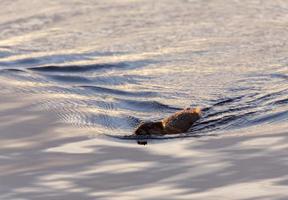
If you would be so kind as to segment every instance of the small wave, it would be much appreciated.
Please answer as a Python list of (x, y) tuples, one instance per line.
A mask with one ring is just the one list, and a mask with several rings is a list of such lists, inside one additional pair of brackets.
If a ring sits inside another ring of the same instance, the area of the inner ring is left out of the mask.
[(286, 110), (282, 111), (274, 112), (267, 113), (263, 115), (259, 116), (257, 116), (254, 118), (252, 118), (250, 122), (245, 124), (246, 126), (251, 125), (257, 125), (267, 123), (278, 123), (284, 121), (288, 121), (288, 111)]
[(48, 77), (53, 80), (58, 81), (69, 83), (93, 83), (91, 82), (93, 81), (88, 78), (81, 76), (76, 76), (68, 75), (70, 76), (62, 75), (45, 75)]
[(220, 101), (216, 103), (212, 106), (220, 106), (236, 102), (240, 101), (241, 99), (245, 97), (245, 95), (240, 95), (242, 96), (238, 96), (233, 98), (228, 98), (221, 100), (217, 100)]
[(190, 131), (190, 133), (205, 132), (205, 133), (208, 132), (217, 130), (222, 129), (227, 129), (229, 126), (231, 129), (231, 125), (234, 125), (238, 120), (238, 122), (248, 118), (249, 117), (253, 115), (255, 115), (258, 113), (255, 111), (250, 111), (252, 112), (248, 112), (241, 114), (237, 114), (239, 113), (218, 117), (220, 118), (213, 119), (205, 118), (205, 120), (203, 120), (194, 125)]
[(118, 99), (120, 98), (116, 99), (118, 102), (118, 106), (121, 108), (128, 110), (138, 111), (147, 112), (163, 111), (172, 110), (174, 111), (182, 109), (174, 107), (158, 102), (159, 101), (142, 101), (138, 100), (122, 99)]
[(123, 68), (127, 66), (127, 64), (123, 63), (117, 63), (113, 64), (100, 64), (82, 65), (56, 66), (57, 65), (44, 66), (28, 68), (29, 70), (43, 72), (61, 72), (72, 73), (87, 72), (102, 69), (121, 68)]
[[(60, 73), (82, 73), (95, 71), (102, 70), (108, 70), (115, 69), (128, 70), (145, 66), (149, 64), (154, 63), (154, 61), (150, 60), (138, 60), (134, 61), (125, 61), (121, 62), (101, 63), (77, 65), (46, 65), (33, 67), (29, 67), (26, 69), (33, 71), (39, 72)], [(36, 59), (40, 62), (42, 60)]]
[(247, 102), (247, 103), (255, 105), (255, 104), (268, 103), (269, 101), (273, 101), (275, 98), (280, 97), (283, 95), (285, 95), (287, 93), (287, 89), (283, 89), (275, 92), (271, 92), (264, 94), (260, 94), (258, 95), (253, 99)]
[(11, 69), (7, 68), (9, 69), (2, 69), (0, 72), (13, 72), (18, 73), (16, 72), (21, 72), (25, 73), (25, 71), (20, 69), (14, 68), (9, 68)]
[[(252, 108), (252, 106), (248, 105), (243, 105), (245, 106), (240, 106), (232, 108), (228, 108), (223, 110), (216, 111), (207, 113), (205, 116), (207, 118), (211, 118), (226, 115), (224, 114), (235, 113), (240, 113), (244, 111), (248, 110)], [(212, 107), (211, 109), (216, 109)]]
[(288, 103), (288, 98), (284, 98), (284, 99), (277, 100), (271, 103), (273, 105), (287, 105)]
[(288, 80), (288, 75), (284, 74), (274, 73), (275, 74), (271, 74), (272, 79), (273, 78), (277, 78), (281, 79)]
[(155, 92), (147, 91), (139, 91), (141, 92), (133, 91), (127, 91), (116, 89), (109, 88), (97, 86), (93, 86), (83, 85), (81, 86), (74, 86), (76, 87), (90, 90), (91, 91), (97, 92), (99, 94), (110, 94), (124, 96), (141, 97), (154, 97), (159, 95)]

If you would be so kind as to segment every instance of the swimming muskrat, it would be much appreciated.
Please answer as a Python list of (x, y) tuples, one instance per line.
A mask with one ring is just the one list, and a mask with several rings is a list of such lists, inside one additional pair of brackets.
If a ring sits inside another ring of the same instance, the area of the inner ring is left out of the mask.
[(135, 130), (135, 134), (138, 135), (157, 135), (174, 134), (183, 133), (187, 131), (194, 124), (195, 120), (196, 122), (199, 118), (200, 120), (201, 112), (200, 108), (186, 108), (186, 109), (179, 111), (168, 117), (163, 119), (162, 121), (152, 122), (147, 122), (140, 124), (140, 126)]

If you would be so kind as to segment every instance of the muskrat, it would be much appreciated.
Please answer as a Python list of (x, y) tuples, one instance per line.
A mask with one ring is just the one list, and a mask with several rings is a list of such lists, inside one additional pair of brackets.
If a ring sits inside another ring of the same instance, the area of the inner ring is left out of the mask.
[(198, 108), (186, 108), (186, 109), (179, 111), (168, 117), (163, 119), (164, 120), (153, 122), (145, 122), (139, 125), (137, 129), (135, 131), (135, 135), (158, 135), (173, 134), (177, 134), (186, 132), (198, 119), (200, 119), (201, 114), (201, 110)]

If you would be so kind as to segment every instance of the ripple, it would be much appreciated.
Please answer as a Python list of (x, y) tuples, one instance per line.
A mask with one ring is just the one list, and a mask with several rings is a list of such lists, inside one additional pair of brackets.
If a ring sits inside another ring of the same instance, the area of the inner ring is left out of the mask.
[[(116, 75), (102, 72), (92, 76), (89, 74), (83, 74), (80, 72), (91, 72), (101, 69), (119, 69), (124, 68), (129, 65), (125, 62), (116, 64), (53, 66), (32, 67), (27, 70), (16, 68), (11, 68), (0, 70), (3, 77), (16, 80), (21, 84), (17, 91), (22, 91), (25, 93), (36, 93), (48, 95), (49, 100), (41, 103), (41, 109), (54, 110), (61, 121), (80, 127), (89, 127), (97, 129), (96, 134), (124, 135), (133, 135), (133, 129), (143, 120), (143, 116), (147, 119), (154, 119), (166, 116), (181, 109), (181, 106), (172, 106), (164, 102), (162, 91), (155, 92), (150, 89), (127, 90), (125, 86), (134, 86), (130, 88), (138, 88), (135, 86), (146, 82), (137, 82), (137, 80), (145, 81), (145, 76), (137, 75)], [(272, 87), (274, 89), (259, 87), (268, 83), (283, 79), (273, 75), (268, 79), (262, 77), (254, 83), (254, 79), (242, 81), (240, 86), (229, 86), (226, 91), (229, 91), (226, 96), (222, 94), (220, 99), (210, 99), (210, 106), (203, 108), (203, 116), (187, 133), (174, 136), (163, 137), (165, 138), (194, 137), (213, 134), (220, 130), (228, 130), (269, 123), (286, 120), (288, 114), (284, 111), (273, 113), (273, 106), (283, 106), (287, 105), (287, 85), (282, 83)], [(253, 90), (246, 90), (246, 95), (240, 88), (246, 88), (251, 83), (248, 81), (253, 81), (254, 86), (260, 89), (256, 92)], [(126, 89), (119, 89), (116, 86), (121, 86)], [(174, 91), (169, 91), (172, 95)], [(56, 74), (62, 72), (64, 74)]]
[(120, 68), (124, 68), (128, 66), (127, 64), (123, 63), (116, 63), (114, 64), (100, 64), (82, 65), (74, 65), (58, 66), (54, 65), (48, 66), (44, 66), (28, 68), (29, 69), (33, 71), (46, 72), (60, 72), (73, 73), (86, 72), (93, 71), (101, 69), (105, 69)]
[(212, 106), (222, 106), (228, 104), (234, 103), (235, 102), (239, 102), (243, 97), (244, 99), (245, 95), (241, 95), (243, 96), (240, 96), (232, 98), (228, 98), (221, 100), (217, 100), (220, 101), (216, 103)]
[(91, 83), (94, 82), (90, 79), (82, 76), (74, 76), (68, 75), (70, 76), (64, 75), (45, 75), (49, 78), (56, 81), (59, 81), (72, 84), (77, 83)]
[(257, 125), (261, 124), (262, 125), (266, 123), (272, 124), (273, 123), (279, 123), (284, 121), (288, 121), (288, 111), (286, 110), (282, 111), (266, 113), (265, 115), (257, 116), (248, 123), (244, 124), (247, 125)]
[(74, 86), (76, 87), (85, 89), (96, 92), (96, 93), (101, 94), (110, 94), (122, 96), (139, 97), (154, 97), (159, 96), (158, 93), (149, 91), (127, 91), (116, 89), (109, 88), (97, 86), (93, 86), (83, 85), (81, 86)]
[(118, 97), (117, 102), (118, 100), (118, 106), (124, 109), (136, 111), (148, 112), (163, 111), (174, 111), (179, 110), (181, 109), (171, 106), (155, 101), (143, 101), (137, 100), (123, 99), (119, 99)]
[(287, 105), (288, 103), (288, 98), (283, 98), (285, 99), (277, 100), (275, 101), (270, 104), (277, 105)]

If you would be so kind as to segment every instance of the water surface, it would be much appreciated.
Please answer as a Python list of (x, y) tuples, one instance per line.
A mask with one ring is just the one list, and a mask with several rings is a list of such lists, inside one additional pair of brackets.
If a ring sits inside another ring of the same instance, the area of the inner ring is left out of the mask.
[[(81, 1), (10, 1), (2, 0), (0, 16), (0, 112), (1, 164), (0, 183), (1, 199), (187, 199), (274, 199), (283, 200), (287, 198), (287, 177), (288, 61), (287, 55), (288, 41), (288, 3), (284, 1), (228, 1), (224, 0), (208, 1), (199, 0), (167, 1), (138, 0)], [(203, 118), (186, 134), (150, 138), (146, 146), (138, 146), (135, 138), (127, 138), (141, 121), (158, 120), (188, 106), (203, 108)]]

